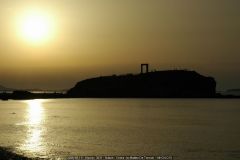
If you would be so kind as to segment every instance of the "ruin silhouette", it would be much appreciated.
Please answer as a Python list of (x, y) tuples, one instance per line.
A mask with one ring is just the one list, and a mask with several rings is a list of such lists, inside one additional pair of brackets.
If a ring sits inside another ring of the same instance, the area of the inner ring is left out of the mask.
[(144, 72), (144, 66), (145, 68), (145, 73), (147, 73), (149, 72), (149, 64), (141, 64), (141, 74), (143, 74)]

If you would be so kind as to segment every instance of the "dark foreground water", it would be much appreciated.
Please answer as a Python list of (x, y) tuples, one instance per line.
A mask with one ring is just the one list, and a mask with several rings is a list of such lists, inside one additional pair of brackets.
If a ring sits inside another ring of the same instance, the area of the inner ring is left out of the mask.
[(49, 100), (6, 101), (0, 101), (0, 146), (10, 148), (15, 152), (29, 157), (52, 158), (65, 158), (69, 156), (91, 156), (96, 155), (101, 156), (114, 155), (125, 156), (134, 155), (147, 156), (151, 155), (156, 156), (160, 155), (172, 156), (177, 160), (235, 160), (240, 159), (240, 100), (214, 99), (57, 99)]

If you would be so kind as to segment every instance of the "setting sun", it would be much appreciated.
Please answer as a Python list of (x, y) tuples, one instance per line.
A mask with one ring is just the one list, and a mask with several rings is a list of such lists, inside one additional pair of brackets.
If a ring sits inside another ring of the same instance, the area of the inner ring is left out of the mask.
[(78, 160), (116, 159), (133, 160), (164, 160), (204, 160), (240, 160), (240, 17), (240, 0), (0, 0), (0, 160)]
[(50, 17), (43, 12), (35, 11), (25, 13), (19, 20), (20, 26), (20, 33), (22, 37), (23, 38), (28, 41), (36, 43), (39, 43), (45, 41), (49, 39), (52, 33), (53, 25), (52, 21), (51, 21)]

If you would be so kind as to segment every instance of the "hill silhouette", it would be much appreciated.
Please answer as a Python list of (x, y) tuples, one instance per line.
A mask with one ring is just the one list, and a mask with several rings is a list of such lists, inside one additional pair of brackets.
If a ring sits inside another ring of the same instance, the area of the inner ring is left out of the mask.
[(170, 70), (168, 71), (160, 71), (143, 73), (134, 75), (132, 74), (116, 76), (117, 75), (93, 78), (85, 80), (79, 82), (72, 88), (66, 93), (70, 97), (117, 97), (121, 98), (128, 97), (144, 98), (153, 97), (207, 97), (216, 97), (216, 82), (214, 78), (201, 75), (195, 71), (179, 70)]

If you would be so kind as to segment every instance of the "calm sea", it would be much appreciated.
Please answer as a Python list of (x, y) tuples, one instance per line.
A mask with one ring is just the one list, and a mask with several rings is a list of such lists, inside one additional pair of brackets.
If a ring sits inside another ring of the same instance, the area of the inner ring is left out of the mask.
[(50, 99), (48, 100), (5, 101), (0, 101), (0, 146), (8, 147), (12, 148), (15, 152), (31, 157), (52, 158), (74, 156), (106, 156), (110, 155), (127, 156), (172, 156), (177, 160), (235, 160), (240, 159), (240, 100), (234, 99), (229, 100), (225, 99)]

